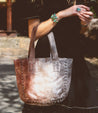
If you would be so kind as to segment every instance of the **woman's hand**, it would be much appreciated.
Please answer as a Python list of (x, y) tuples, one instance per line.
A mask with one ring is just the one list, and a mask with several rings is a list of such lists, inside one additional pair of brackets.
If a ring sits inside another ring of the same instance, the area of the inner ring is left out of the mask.
[(85, 12), (80, 12), (82, 13), (78, 14), (82, 24), (86, 25), (89, 24), (89, 23), (93, 17), (93, 13), (90, 11), (86, 12), (88, 11), (83, 11)]
[[(93, 14), (90, 10), (90, 8), (84, 5), (75, 5), (67, 9), (61, 11), (57, 13), (57, 15), (59, 19), (59, 20), (66, 17), (73, 16), (77, 15), (80, 19), (80, 20), (85, 22), (86, 20), (86, 22), (91, 20), (91, 17), (93, 17)], [(80, 11), (77, 11), (77, 7), (79, 10)]]

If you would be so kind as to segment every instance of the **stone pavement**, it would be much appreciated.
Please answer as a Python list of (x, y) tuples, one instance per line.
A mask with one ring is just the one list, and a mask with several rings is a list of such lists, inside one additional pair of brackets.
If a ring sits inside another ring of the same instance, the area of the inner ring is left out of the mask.
[(14, 38), (10, 38), (2, 37), (4, 38), (0, 38), (0, 113), (22, 113), (22, 109), (23, 103), (20, 99), (18, 93), (18, 91), (16, 83), (16, 79), (14, 65), (13, 60), (21, 57), (24, 58), (22, 57), (27, 57), (29, 45), (29, 40), (30, 42), (29, 38), (20, 37), (20, 38), (18, 37)]
[(22, 102), (20, 100), (18, 93), (16, 82), (16, 80), (14, 68), (13, 60), (7, 58), (3, 58), (2, 62), (0, 59), (0, 113), (21, 113), (22, 106)]

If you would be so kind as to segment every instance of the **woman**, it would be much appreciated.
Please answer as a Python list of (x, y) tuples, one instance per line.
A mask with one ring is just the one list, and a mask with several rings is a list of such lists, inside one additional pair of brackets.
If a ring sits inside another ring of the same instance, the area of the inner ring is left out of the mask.
[[(39, 26), (38, 27), (36, 36), (39, 40), (37, 45), (36, 48), (36, 57), (48, 57), (50, 56), (49, 49), (49, 44), (48, 40), (47, 35), (50, 31), (53, 31), (55, 36), (56, 43), (59, 55), (59, 57), (63, 57), (72, 58), (74, 59), (73, 65), (72, 82), (68, 97), (67, 98), (61, 105), (66, 105), (70, 107), (68, 108), (67, 106), (67, 108), (63, 106), (59, 106), (53, 105), (55, 106), (41, 107), (28, 105), (24, 105), (23, 113), (89, 113), (89, 111), (84, 109), (85, 110), (79, 109), (68, 109), (74, 106), (81, 107), (87, 107), (87, 102), (88, 94), (87, 79), (89, 79), (89, 75), (85, 62), (83, 58), (84, 52), (83, 48), (80, 42), (80, 23), (81, 21), (85, 23), (86, 23), (90, 22), (91, 18), (93, 15), (93, 14), (90, 10), (90, 8), (84, 5), (78, 5), (70, 6), (67, 0), (44, 0), (44, 5), (41, 11), (39, 14), (41, 22)], [(98, 113), (98, 111), (96, 112), (92, 112), (94, 113)], [(52, 14), (52, 18), (51, 16)]]

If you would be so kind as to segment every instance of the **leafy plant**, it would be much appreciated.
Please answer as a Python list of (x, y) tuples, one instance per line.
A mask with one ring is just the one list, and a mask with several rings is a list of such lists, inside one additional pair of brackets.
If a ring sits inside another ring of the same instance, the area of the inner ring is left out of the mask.
[(97, 17), (95, 10), (94, 9), (92, 5), (91, 8), (90, 6), (91, 10), (94, 14), (94, 18)]

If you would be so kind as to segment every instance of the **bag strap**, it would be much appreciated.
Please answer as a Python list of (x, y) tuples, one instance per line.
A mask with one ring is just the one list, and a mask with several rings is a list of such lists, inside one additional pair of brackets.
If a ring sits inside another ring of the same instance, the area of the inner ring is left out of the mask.
[(50, 54), (52, 58), (52, 59), (57, 60), (58, 58), (58, 54), (55, 40), (54, 35), (53, 31), (52, 33), (51, 31), (48, 35), (48, 38), (50, 46), (50, 50), (51, 52), (50, 53), (52, 54)]
[(29, 47), (28, 58), (31, 59), (35, 59), (35, 53), (34, 42), (36, 38), (36, 33), (38, 25), (37, 26), (33, 26), (35, 27), (33, 28), (31, 33), (31, 37), (30, 40), (31, 38)]
[[(36, 33), (38, 25), (36, 26), (32, 29), (32, 30), (30, 43), (29, 50), (28, 57), (31, 61), (33, 59), (34, 61), (35, 57), (35, 53), (34, 42), (36, 38)], [(50, 32), (48, 35), (49, 42), (50, 46), (50, 51), (52, 59), (56, 59), (55, 60), (58, 58), (58, 54), (55, 41), (53, 32)]]

